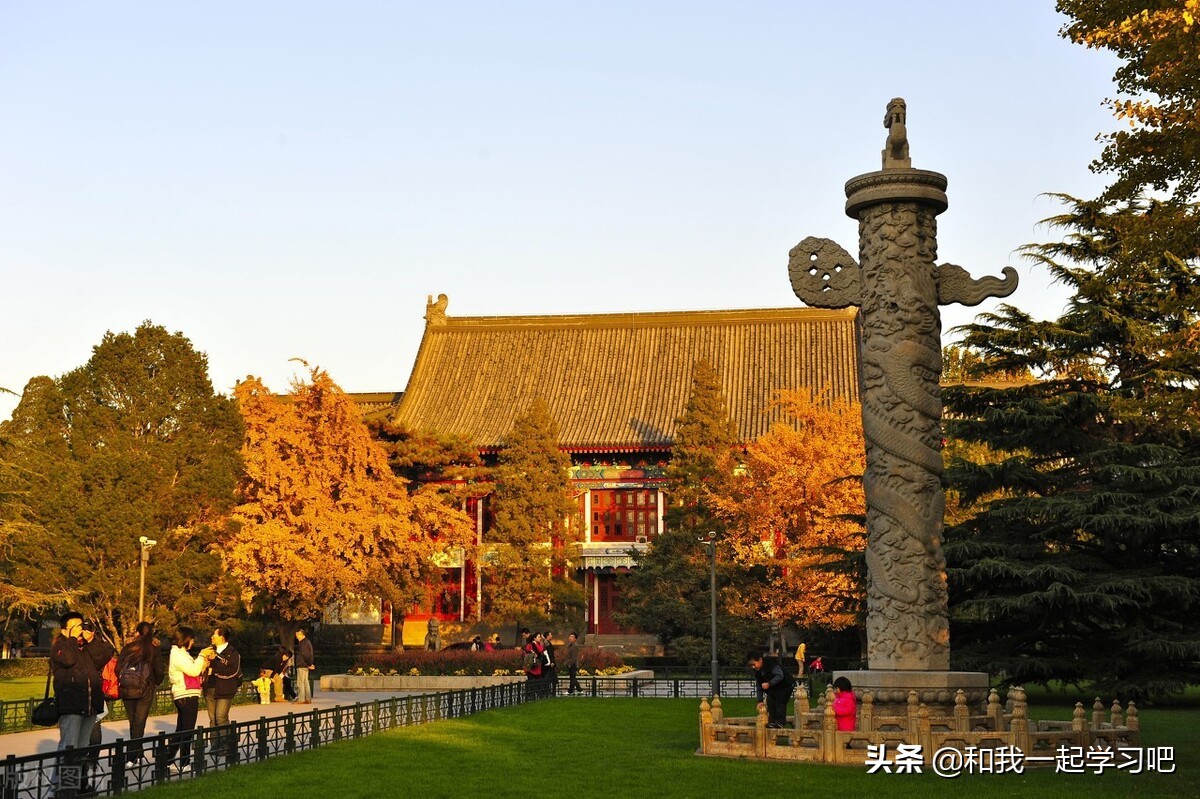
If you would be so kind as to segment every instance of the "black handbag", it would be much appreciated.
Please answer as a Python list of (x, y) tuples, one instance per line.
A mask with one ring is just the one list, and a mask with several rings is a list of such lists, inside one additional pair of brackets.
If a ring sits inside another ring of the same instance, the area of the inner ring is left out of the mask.
[(37, 726), (50, 727), (57, 725), (59, 716), (56, 698), (50, 697), (49, 693), (52, 671), (52, 664), (47, 676), (44, 698), (33, 710), (30, 716), (31, 723)]

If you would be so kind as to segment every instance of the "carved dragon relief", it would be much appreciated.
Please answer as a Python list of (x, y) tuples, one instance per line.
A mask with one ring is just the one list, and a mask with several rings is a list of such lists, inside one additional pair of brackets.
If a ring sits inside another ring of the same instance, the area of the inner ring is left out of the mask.
[[(810, 306), (827, 308), (860, 307), (862, 408), (868, 463), (863, 479), (867, 502), (868, 656), (871, 669), (947, 669), (949, 664), (946, 569), (941, 543), (945, 496), (942, 487), (940, 368), (940, 305), (952, 303), (975, 305), (990, 297), (1006, 297), (1017, 288), (1017, 271), (1005, 266), (1002, 277), (972, 278), (962, 266), (936, 263), (936, 215), (945, 209), (944, 176), (910, 168), (904, 102), (898, 98), (890, 102), (885, 122), (889, 132), (882, 172), (861, 176), (847, 184), (848, 206), (859, 220), (860, 254), (858, 261), (834, 241), (808, 236), (789, 252), (789, 277), (796, 296)], [(874, 193), (862, 201), (863, 189)]]
[[(808, 236), (789, 251), (789, 277), (795, 295), (809, 306), (825, 308), (861, 307), (862, 293), (861, 267), (847, 251), (832, 240)], [(1010, 296), (1018, 286), (1018, 273), (1012, 266), (1002, 268), (1003, 277), (986, 276), (974, 280), (962, 266), (946, 263), (936, 266), (934, 274), (939, 305), (958, 304), (974, 306), (989, 298)]]

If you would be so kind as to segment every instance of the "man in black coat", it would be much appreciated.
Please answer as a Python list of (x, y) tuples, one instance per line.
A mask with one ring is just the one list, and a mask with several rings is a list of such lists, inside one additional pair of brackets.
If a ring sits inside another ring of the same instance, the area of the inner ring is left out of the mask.
[(314, 654), (312, 642), (307, 637), (306, 631), (302, 628), (296, 632), (295, 665), (297, 698), (295, 704), (312, 704), (311, 672), (315, 667)]
[[(104, 663), (111, 655), (111, 647), (105, 652), (101, 651), (102, 640), (98, 642), (93, 634), (90, 641), (84, 634), (82, 614), (70, 611), (60, 617), (60, 633), (52, 643), (50, 651), (50, 666), (59, 716), (59, 739), (57, 750), (61, 752), (69, 748), (83, 748), (89, 745), (92, 731), (104, 706), (104, 698), (101, 686), (101, 671)], [(62, 770), (64, 781), (72, 783), (82, 791), (84, 779), (81, 764), (72, 766), (73, 771), (69, 775), (65, 766)], [(51, 777), (51, 784), (57, 789), (61, 777), (57, 762)], [(97, 656), (105, 657), (97, 665)]]
[[(82, 635), (86, 649), (97, 671), (100, 675), (101, 685), (103, 684), (103, 671), (108, 662), (117, 654), (115, 648), (107, 641), (97, 635), (96, 625), (90, 621), (84, 621), (82, 625)], [(101, 720), (112, 707), (110, 698), (102, 696), (102, 707), (89, 736), (89, 746), (97, 746), (102, 743)], [(87, 773), (92, 774), (98, 767), (98, 757), (90, 757), (86, 759)]]
[(788, 702), (795, 684), (793, 679), (782, 667), (776, 658), (769, 666), (765, 665), (763, 655), (756, 653), (749, 657), (748, 662), (753, 670), (757, 696), (760, 702), (764, 700), (764, 694), (768, 715), (768, 728), (782, 728), (786, 726), (786, 714)]

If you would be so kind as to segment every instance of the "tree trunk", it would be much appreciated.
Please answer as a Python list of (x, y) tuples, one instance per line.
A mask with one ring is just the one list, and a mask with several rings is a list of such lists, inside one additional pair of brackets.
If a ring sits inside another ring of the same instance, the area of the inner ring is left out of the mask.
[(305, 626), (304, 622), (283, 619), (276, 616), (275, 623), (279, 638), (280, 645), (290, 649), (294, 649), (295, 641), (295, 635), (298, 630)]

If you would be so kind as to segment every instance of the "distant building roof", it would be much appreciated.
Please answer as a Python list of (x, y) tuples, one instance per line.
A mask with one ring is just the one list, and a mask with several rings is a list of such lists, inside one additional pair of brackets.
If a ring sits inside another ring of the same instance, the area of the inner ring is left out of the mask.
[(347, 392), (349, 397), (360, 407), (364, 420), (378, 417), (387, 417), (399, 403), (403, 392), (385, 391), (387, 392)]
[(693, 365), (704, 358), (719, 372), (732, 419), (743, 442), (756, 438), (784, 417), (772, 401), (777, 390), (810, 388), (844, 400), (858, 401), (855, 310), (835, 311), (806, 308), (536, 316), (447, 317), (445, 295), (427, 308), (427, 324), (414, 368), (394, 419), (414, 430), (463, 435), (485, 450), (500, 447), (514, 420), (539, 397), (547, 402), (560, 430), (560, 445), (572, 451), (666, 450), (674, 439), (676, 418), (683, 413), (689, 395)]

